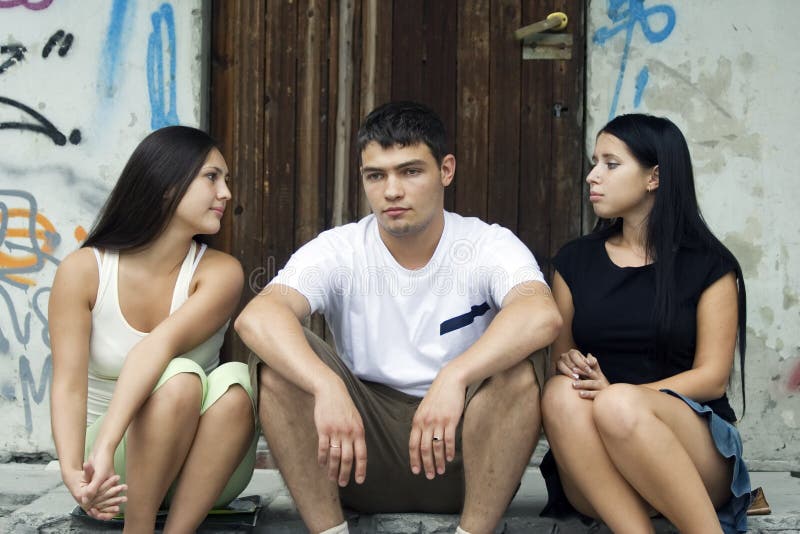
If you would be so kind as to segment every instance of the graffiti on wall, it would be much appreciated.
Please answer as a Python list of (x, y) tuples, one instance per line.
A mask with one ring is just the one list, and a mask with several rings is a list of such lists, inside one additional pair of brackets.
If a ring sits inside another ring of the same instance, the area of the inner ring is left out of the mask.
[[(28, 309), (19, 311), (13, 302), (23, 300), (12, 296), (21, 297), (37, 285), (36, 275), (42, 272), (47, 264), (58, 265), (59, 261), (52, 254), (62, 240), (52, 222), (38, 210), (36, 199), (28, 192), (16, 190), (0, 190), (0, 305), (7, 320), (0, 322), (0, 353), (6, 354), (10, 351), (11, 335), (16, 344), (26, 347), (31, 343), (32, 319), (35, 319), (43, 346), (49, 348), (48, 324), (44, 305), (51, 287), (41, 287), (34, 290)], [(51, 355), (46, 356), (38, 380), (35, 380), (28, 355), (22, 354), (19, 359), (19, 378), (22, 391), (26, 430), (30, 433), (33, 429), (33, 422), (31, 402), (42, 404), (52, 376)], [(4, 385), (3, 392), (4, 396), (15, 393)], [(10, 324), (12, 328), (3, 327)]]
[[(609, 115), (609, 121), (616, 116), (620, 95), (625, 77), (630, 49), (636, 27), (640, 28), (643, 35), (649, 43), (654, 44), (664, 41), (673, 31), (676, 21), (676, 14), (673, 6), (662, 4), (645, 7), (645, 0), (608, 0), (608, 6), (607, 15), (613, 24), (598, 29), (593, 36), (593, 42), (601, 46), (617, 35), (624, 32), (625, 39), (618, 76)], [(636, 109), (640, 104), (649, 79), (649, 68), (645, 65), (636, 76), (633, 104)], [(656, 30), (652, 27), (652, 21), (654, 17), (664, 19), (663, 28)]]
[[(170, 4), (165, 3), (160, 6), (159, 10), (151, 14), (152, 30), (148, 38), (147, 68), (148, 90), (151, 107), (151, 127), (154, 129), (179, 124), (176, 105), (176, 69), (175, 54), (176, 50), (175, 27), (173, 10)], [(162, 35), (166, 31), (167, 45), (165, 48)], [(165, 65), (168, 74), (165, 79)]]
[[(81, 49), (81, 36), (55, 12), (69, 6), (50, 0), (0, 0), (0, 9), (12, 10), (26, 22), (18, 27), (23, 39), (0, 35), (0, 82), (17, 82), (43, 70), (26, 66), (38, 61), (53, 62), (65, 61), (96, 73), (94, 98), (76, 99), (64, 108), (58, 98), (47, 98), (50, 87), (68, 96), (70, 89), (56, 83), (27, 83), (16, 87), (37, 88), (14, 91), (12, 83), (0, 85), (0, 140), (7, 149), (0, 152), (0, 364), (0, 399), (15, 410), (2, 410), (14, 425), (23, 423), (29, 439), (39, 436), (38, 450), (50, 449), (48, 403), (53, 367), (48, 330), (47, 307), (53, 276), (60, 260), (86, 239), (86, 229), (73, 221), (94, 218), (107, 193), (107, 182), (99, 183), (96, 169), (88, 174), (79, 162), (94, 150), (103, 150), (81, 132), (90, 127), (82, 122), (95, 111), (104, 119), (119, 113), (110, 105), (132, 71), (124, 67), (131, 54), (137, 54), (146, 70), (135, 70), (135, 75), (146, 78), (146, 85), (136, 102), (145, 113), (149, 107), (152, 129), (178, 123), (176, 53), (178, 45), (174, 11), (171, 3), (160, 3), (155, 11), (149, 7), (138, 15), (149, 14), (147, 30), (134, 32), (137, 10), (142, 4), (128, 0), (109, 1), (106, 26), (92, 29), (105, 36), (97, 50)], [(67, 207), (49, 197), (54, 191), (68, 191), (72, 201)], [(135, 38), (142, 46), (136, 52), (128, 46)], [(87, 53), (99, 59), (87, 65)], [(102, 123), (95, 125), (99, 131), (106, 125)], [(47, 214), (40, 208), (47, 204)]]
[(75, 145), (81, 143), (81, 132), (77, 129), (72, 129), (68, 138), (52, 123), (41, 114), (28, 106), (22, 103), (7, 97), (0, 96), (0, 111), (5, 106), (16, 109), (23, 112), (30, 121), (10, 121), (0, 122), (0, 131), (4, 129), (26, 131), (42, 134), (48, 137), (58, 146), (63, 146), (67, 144), (67, 138), (71, 144)]
[(0, 9), (7, 8), (12, 8), (20, 6), (36, 11), (46, 9), (52, 4), (53, 0), (0, 0)]
[[(26, 59), (25, 54), (29, 51), (26, 47), (19, 43), (9, 43), (4, 45), (0, 45), (0, 74), (2, 74), (11, 67), (20, 63)], [(42, 50), (42, 58), (46, 60), (57, 45), (58, 49), (57, 55), (61, 57), (65, 57), (71, 48), (74, 38), (73, 34), (67, 33), (61, 28), (48, 38)]]
[(113, 98), (119, 80), (117, 69), (120, 64), (119, 58), (124, 53), (130, 34), (128, 30), (130, 26), (129, 22), (132, 18), (132, 12), (133, 6), (126, 0), (114, 0), (112, 6), (101, 59), (99, 77), (100, 81), (99, 88), (101, 97), (107, 99)]

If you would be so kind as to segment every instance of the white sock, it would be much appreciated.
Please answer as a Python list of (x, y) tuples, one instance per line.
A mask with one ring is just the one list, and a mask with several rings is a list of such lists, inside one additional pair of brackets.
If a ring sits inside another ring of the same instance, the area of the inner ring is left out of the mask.
[(471, 534), (465, 530), (459, 525), (458, 525), (456, 530), (456, 534)]
[(319, 534), (349, 534), (348, 523), (346, 521), (341, 524), (333, 527), (322, 532)]

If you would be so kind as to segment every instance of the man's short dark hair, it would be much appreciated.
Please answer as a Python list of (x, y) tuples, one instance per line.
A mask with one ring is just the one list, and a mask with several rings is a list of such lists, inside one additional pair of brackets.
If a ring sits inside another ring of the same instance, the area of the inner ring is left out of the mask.
[(443, 158), (446, 153), (446, 132), (443, 122), (436, 113), (424, 105), (410, 101), (398, 101), (384, 104), (375, 109), (366, 117), (359, 130), (357, 137), (359, 156), (370, 142), (376, 142), (385, 149), (398, 145), (402, 147), (411, 146), (422, 143), (428, 146), (437, 164), (441, 164)]

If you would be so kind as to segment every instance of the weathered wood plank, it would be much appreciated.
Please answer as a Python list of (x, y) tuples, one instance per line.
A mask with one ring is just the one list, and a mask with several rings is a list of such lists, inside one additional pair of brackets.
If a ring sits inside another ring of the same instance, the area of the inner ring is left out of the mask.
[(441, 0), (426, 3), (423, 22), (425, 39), (424, 72), (424, 94), (418, 98), (432, 107), (442, 119), (448, 135), (448, 151), (457, 155), (456, 180), (445, 192), (445, 209), (453, 211), (455, 203), (455, 191), (458, 187), (460, 174), (458, 154), (456, 150), (457, 116), (458, 93), (456, 84), (458, 63), (458, 20), (455, 15), (458, 11), (458, 0)]
[[(378, 106), (390, 100), (392, 87), (392, 52), (393, 10), (394, 0), (362, 0), (362, 20), (361, 29), (362, 35), (360, 111), (359, 125), (365, 116)], [(360, 218), (372, 212), (359, 181), (357, 188), (359, 192), (356, 217)]]
[(565, 31), (572, 33), (574, 41), (571, 60), (554, 61), (553, 96), (554, 102), (562, 105), (566, 110), (562, 109), (560, 116), (553, 117), (553, 177), (555, 181), (553, 191), (553, 205), (558, 207), (551, 214), (552, 233), (549, 253), (551, 258), (564, 243), (579, 236), (581, 232), (581, 213), (583, 193), (583, 159), (584, 119), (583, 115), (585, 34), (584, 13), (584, 2), (580, 0), (555, 0), (554, 10), (568, 13), (570, 23)]
[(490, 16), (489, 0), (463, 0), (458, 6), (458, 66), (457, 77), (459, 118), (456, 137), (458, 154), (457, 177), (458, 182), (455, 191), (455, 210), (462, 215), (486, 218), (487, 203), (488, 161), (488, 138), (489, 48), (490, 34), (487, 22)]
[(266, 133), (264, 137), (266, 160), (264, 187), (264, 207), (262, 232), (264, 236), (264, 263), (273, 263), (278, 268), (282, 267), (294, 250), (295, 188), (296, 169), (295, 165), (296, 97), (297, 83), (295, 70), (297, 27), (297, 3), (280, 0), (267, 0), (266, 52), (266, 79), (267, 105), (265, 110)]
[(520, 116), (521, 62), (520, 43), (513, 38), (513, 31), (520, 27), (522, 18), (520, 0), (494, 0), (491, 9), (491, 45), (489, 111), (489, 165), (488, 188), (488, 221), (498, 223), (516, 232), (518, 224), (519, 181), (520, 171)]
[(424, 95), (423, 82), (424, 59), (425, 49), (424, 44), (425, 40), (424, 29), (425, 19), (424, 14), (425, 4), (424, 0), (400, 0), (394, 3), (392, 45), (393, 54), (392, 75), (392, 100), (418, 100)]
[[(246, 277), (245, 287), (237, 312), (249, 301), (253, 294), (249, 286), (250, 274), (257, 274), (262, 265), (261, 218), (263, 200), (261, 180), (264, 168), (262, 139), (264, 126), (263, 90), (264, 70), (264, 6), (263, 2), (235, 1), (231, 2), (213, 2), (212, 7), (213, 29), (211, 43), (211, 83), (210, 128), (212, 135), (219, 139), (233, 177), (231, 187), (233, 196), (223, 221), (224, 234), (220, 239), (221, 248), (231, 253), (241, 261)], [(245, 361), (248, 351), (237, 337), (229, 330), (223, 350), (223, 360)]]
[(355, 5), (349, 1), (339, 2), (338, 33), (339, 38), (337, 51), (338, 57), (335, 144), (334, 160), (335, 164), (334, 170), (333, 209), (331, 225), (337, 226), (349, 221), (351, 217), (351, 179), (349, 175), (351, 170), (352, 118), (354, 85), (353, 44), (355, 17)]
[[(550, 247), (551, 217), (551, 194), (553, 162), (551, 158), (552, 136), (552, 85), (553, 69), (551, 61), (525, 61), (522, 65), (521, 79), (522, 85), (520, 115), (521, 140), (520, 159), (521, 174), (518, 223), (518, 235), (527, 246), (533, 251), (543, 270), (547, 274)], [(522, 25), (531, 24), (543, 19), (551, 12), (552, 1), (527, 3), (523, 4)]]
[(299, 0), (298, 5), (297, 60), (297, 92), (296, 175), (297, 193), (295, 197), (296, 218), (294, 222), (295, 232), (294, 241), (296, 249), (316, 236), (324, 227), (321, 196), (324, 192), (324, 172), (322, 163), (325, 156), (322, 140), (323, 129), (321, 107), (321, 92), (323, 85), (322, 68), (325, 63), (325, 47), (327, 43), (327, 36), (324, 32), (327, 13), (327, 3), (322, 0)]

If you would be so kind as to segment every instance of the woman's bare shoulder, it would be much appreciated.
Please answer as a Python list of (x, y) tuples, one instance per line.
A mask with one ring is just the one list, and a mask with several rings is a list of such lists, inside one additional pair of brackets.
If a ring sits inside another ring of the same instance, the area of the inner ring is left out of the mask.
[(227, 253), (209, 247), (205, 252), (198, 266), (196, 273), (196, 277), (200, 280), (210, 278), (230, 283), (241, 288), (244, 277), (242, 267), (238, 259)]
[(84, 297), (93, 305), (99, 282), (99, 270), (97, 261), (94, 251), (89, 247), (77, 249), (66, 256), (60, 263), (57, 269), (53, 285), (53, 289), (59, 294), (65, 289), (72, 299), (78, 296)]

